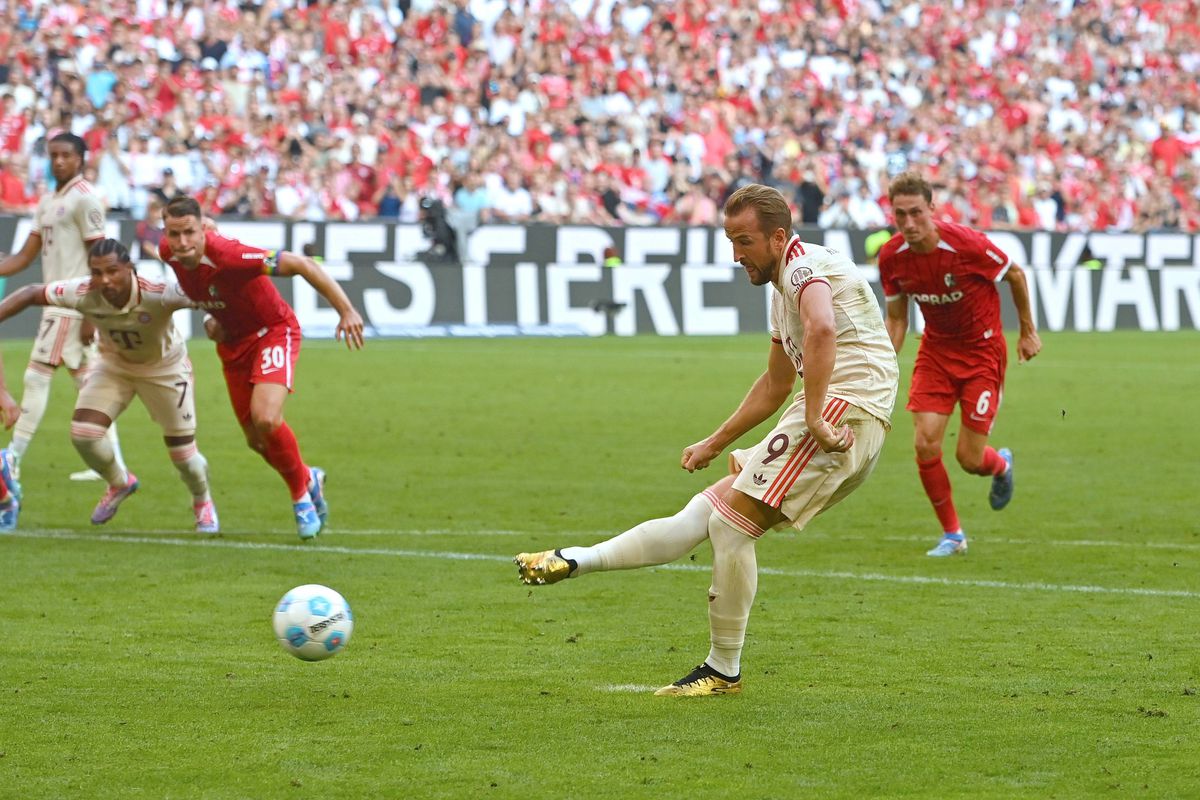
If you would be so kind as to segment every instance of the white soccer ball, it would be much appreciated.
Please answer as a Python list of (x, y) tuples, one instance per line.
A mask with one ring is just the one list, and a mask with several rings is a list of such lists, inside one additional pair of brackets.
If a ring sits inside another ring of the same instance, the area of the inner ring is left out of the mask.
[(274, 631), (280, 644), (287, 652), (305, 661), (320, 661), (334, 656), (347, 645), (353, 629), (353, 617), (349, 605), (337, 591), (319, 584), (306, 584), (294, 588), (285, 594), (276, 607), (273, 618)]

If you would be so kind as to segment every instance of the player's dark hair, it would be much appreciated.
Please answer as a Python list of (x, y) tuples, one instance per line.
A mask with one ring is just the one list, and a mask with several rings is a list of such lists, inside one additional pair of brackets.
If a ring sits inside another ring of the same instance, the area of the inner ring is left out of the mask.
[(165, 207), (163, 212), (165, 217), (176, 218), (191, 216), (202, 218), (203, 216), (199, 203), (193, 198), (182, 194), (171, 199)]
[(769, 237), (779, 228), (784, 229), (790, 237), (792, 230), (792, 213), (787, 201), (777, 189), (760, 184), (749, 184), (736, 190), (727, 200), (724, 207), (725, 217), (737, 216), (748, 208), (753, 208), (760, 225), (760, 230)]
[(64, 142), (70, 144), (81, 159), (86, 156), (87, 146), (86, 142), (79, 136), (69, 132), (63, 132), (56, 135), (49, 140), (49, 143)]
[(931, 184), (916, 172), (904, 172), (892, 180), (889, 185), (888, 194), (889, 201), (893, 201), (896, 196), (901, 195), (909, 196), (918, 195), (923, 196), (927, 203), (932, 203), (933, 194)]
[(129, 251), (120, 241), (110, 238), (105, 238), (95, 243), (89, 250), (88, 255), (88, 259), (99, 258), (109, 255), (115, 254), (117, 259), (118, 263), (131, 263), (131, 259)]

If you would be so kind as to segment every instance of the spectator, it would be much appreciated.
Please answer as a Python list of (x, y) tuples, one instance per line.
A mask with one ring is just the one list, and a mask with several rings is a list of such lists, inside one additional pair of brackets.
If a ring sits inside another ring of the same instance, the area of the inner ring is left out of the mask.
[(849, 228), (854, 227), (854, 220), (850, 205), (851, 199), (848, 192), (842, 191), (820, 213), (816, 223), (823, 228)]
[(677, 203), (675, 207), (674, 219), (681, 224), (692, 226), (709, 226), (716, 225), (718, 221), (718, 208), (714, 199), (705, 190), (704, 184), (700, 180), (696, 180), (691, 183), (688, 191)]
[(488, 195), (488, 220), (494, 222), (520, 223), (529, 221), (533, 213), (533, 202), (531, 194), (523, 184), (520, 174), (514, 167), (505, 172), (502, 184)]
[(800, 223), (804, 225), (817, 225), (824, 206), (828, 188), (814, 169), (808, 168), (804, 172), (800, 181), (795, 187), (794, 198), (800, 213)]
[(158, 197), (154, 197), (148, 202), (144, 218), (138, 221), (135, 227), (135, 235), (139, 247), (139, 251), (136, 257), (141, 260), (148, 260), (157, 259), (159, 243), (163, 237), (162, 218), (163, 205)]
[(23, 215), (30, 213), (37, 206), (37, 196), (29, 192), (27, 186), (27, 177), (22, 156), (8, 153), (0, 150), (0, 212)]
[[(543, 173), (569, 208), (621, 225), (667, 213), (689, 190), (688, 180), (717, 171), (723, 194), (747, 181), (771, 182), (793, 198), (802, 224), (814, 225), (828, 199), (846, 189), (856, 201), (863, 182), (875, 198), (885, 193), (887, 177), (914, 166), (941, 185), (937, 216), (981, 225), (989, 212), (1016, 226), (1074, 230), (1096, 224), (1120, 230), (1155, 223), (1195, 231), (1200, 223), (1200, 119), (1194, 2), (1026, 4), (1007, 9), (975, 1), (949, 10), (937, 4), (838, 3), (836, 15), (804, 0), (784, 14), (753, 4), (679, 6), (635, 0), (612, 5), (472, 1), (384, 6), (369, 4), (248, 4), (237, 18), (215, 0), (191, 0), (182, 4), (135, 3), (112, 23), (92, 6), (34, 3), (23, 12), (29, 24), (11, 26), (11, 58), (0, 85), (0, 149), (24, 155), (34, 182), (47, 173), (37, 142), (63, 126), (94, 140), (93, 152), (106, 154), (113, 134), (130, 172), (130, 205), (137, 216), (168, 166), (179, 191), (195, 194), (216, 178), (225, 205), (265, 207), (272, 191), (293, 208), (300, 194), (326, 195), (302, 215), (341, 218), (377, 212), (370, 202), (394, 170), (411, 181), (413, 192), (451, 199), (452, 188), (485, 166), (497, 176), (488, 188), (499, 189), (509, 168), (528, 187)], [(342, 208), (336, 193), (355, 181), (329, 161), (375, 168), (375, 184), (357, 174), (356, 210)], [(585, 174), (608, 170), (607, 211), (599, 208)], [(1034, 205), (1043, 183), (1056, 204), (1053, 222)], [(331, 185), (286, 186), (292, 174)]]
[(97, 160), (97, 172), (96, 187), (107, 200), (109, 211), (116, 213), (128, 213), (133, 205), (133, 187), (129, 156), (121, 150), (116, 136), (109, 136)]
[(182, 195), (186, 193), (176, 182), (174, 171), (171, 167), (165, 167), (161, 173), (162, 179), (160, 184), (152, 189), (151, 193), (156, 196), (164, 207), (174, 197)]
[(875, 229), (887, 227), (888, 222), (882, 208), (871, 194), (869, 186), (865, 182), (860, 184), (854, 196), (850, 198), (848, 205), (852, 226), (859, 229)]

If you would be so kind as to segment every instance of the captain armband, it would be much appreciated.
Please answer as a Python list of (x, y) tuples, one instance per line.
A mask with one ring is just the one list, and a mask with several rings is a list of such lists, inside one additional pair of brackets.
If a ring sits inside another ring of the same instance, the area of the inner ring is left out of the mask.
[(263, 269), (265, 274), (272, 277), (278, 277), (282, 274), (278, 262), (279, 250), (268, 251), (263, 261)]

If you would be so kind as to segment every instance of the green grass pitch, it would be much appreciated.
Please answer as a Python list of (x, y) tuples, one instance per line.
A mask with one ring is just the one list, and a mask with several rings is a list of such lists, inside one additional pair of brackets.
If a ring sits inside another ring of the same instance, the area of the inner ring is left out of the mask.
[[(650, 690), (683, 675), (707, 654), (708, 545), (669, 568), (597, 575), (534, 591), (519, 585), (510, 558), (516, 551), (595, 542), (645, 519), (671, 514), (718, 474), (681, 472), (678, 453), (725, 418), (766, 363), (766, 337), (373, 341), (359, 354), (328, 343), (306, 343), (287, 413), (309, 462), (329, 469), (330, 530), (309, 546), (296, 539), (283, 482), (243, 444), (208, 343), (195, 342), (201, 448), (208, 458), (224, 533), (213, 539), (193, 534), (189, 500), (146, 413), (136, 404), (119, 423), (126, 458), (144, 483), (106, 528), (87, 523), (101, 487), (66, 481), (79, 463), (66, 435), (73, 393), (64, 374), (56, 377), (52, 406), (23, 466), (26, 501), (18, 534), (0, 537), (0, 798), (400, 798), (1193, 797), (1200, 793), (1200, 530), (1196, 502), (1200, 334), (1046, 334), (1044, 353), (1031, 364), (1012, 365), (993, 443), (1014, 447), (1018, 473), (1014, 504), (999, 514), (987, 507), (988, 482), (949, 466), (972, 550), (966, 557), (934, 562), (922, 554), (938, 538), (936, 521), (919, 486), (903, 400), (916, 341), (905, 347), (901, 404), (880, 465), (863, 489), (801, 533), (770, 533), (759, 546), (760, 582), (743, 661), (742, 696), (683, 701), (652, 697)], [(281, 651), (269, 626), (274, 603), (292, 585), (326, 583), (348, 597), (357, 625), (347, 651), (327, 663), (304, 664)], [(10, 384), (18, 389), (29, 342), (2, 346)]]

